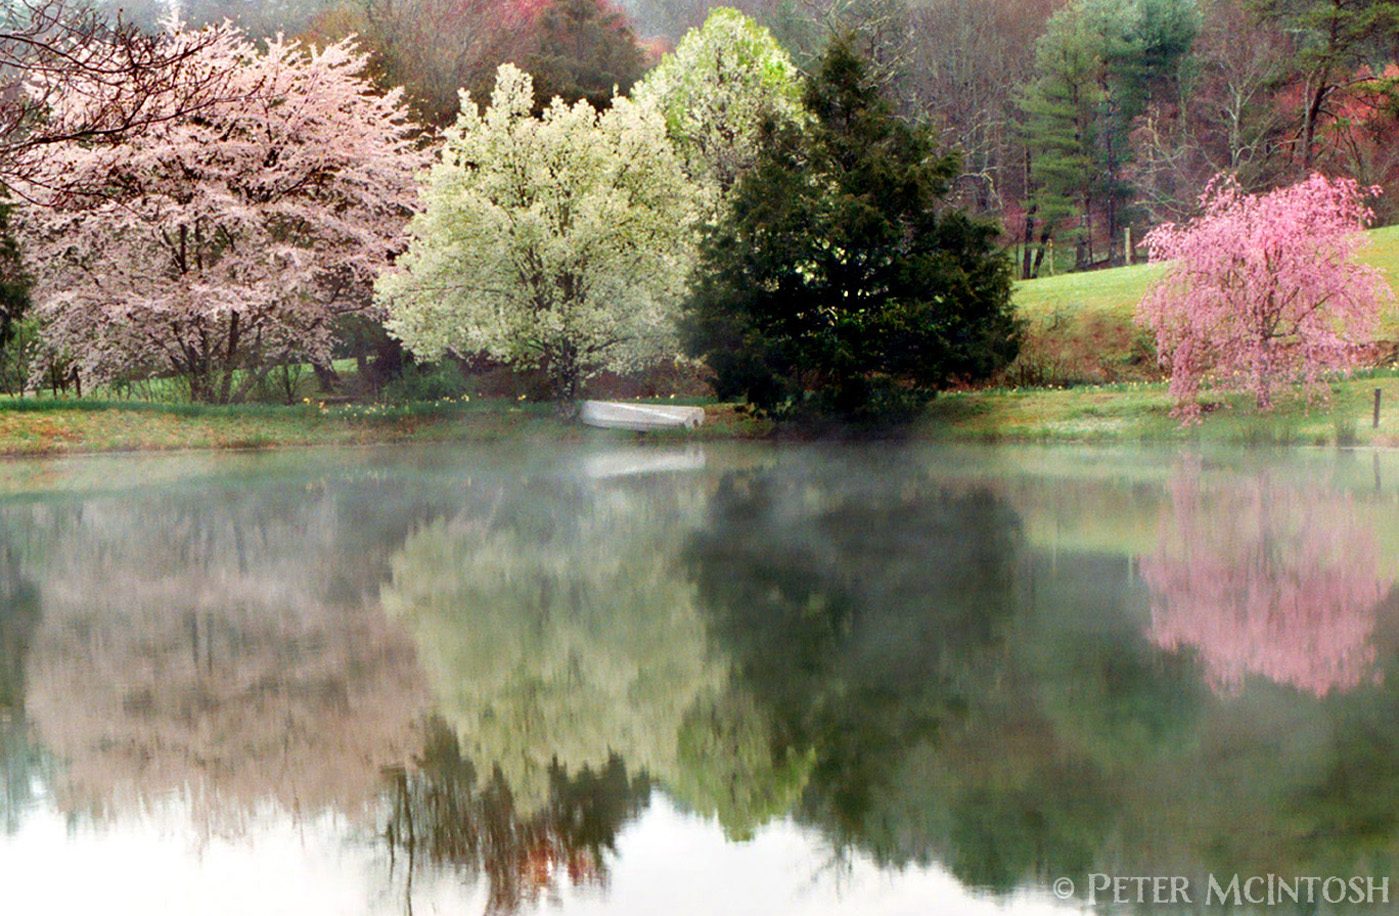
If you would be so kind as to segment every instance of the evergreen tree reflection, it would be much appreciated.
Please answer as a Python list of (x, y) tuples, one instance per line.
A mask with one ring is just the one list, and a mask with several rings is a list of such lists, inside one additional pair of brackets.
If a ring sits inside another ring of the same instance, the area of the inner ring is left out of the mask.
[(572, 775), (556, 761), (549, 765), (547, 798), (541, 806), (521, 811), (508, 783), (498, 768), (484, 775), (462, 753), (456, 734), (444, 721), (434, 718), (428, 725), (424, 750), (413, 767), (390, 771), (391, 811), (384, 834), (391, 853), (410, 874), (424, 862), (457, 867), (487, 880), (489, 913), (510, 913), (555, 893), (562, 885), (604, 884), (607, 858), (618, 830), (645, 805), (651, 789), (649, 780), (628, 773), (625, 763), (615, 755), (597, 770), (586, 766)]
[(893, 812), (886, 800), (907, 794), (910, 761), (937, 744), (950, 723), (961, 721), (975, 700), (980, 670), (1004, 653), (1003, 630), (1017, 607), (1017, 570), (1023, 546), (1017, 515), (985, 489), (950, 490), (930, 472), (907, 468), (900, 453), (876, 453), (889, 467), (852, 460), (821, 461), (725, 478), (710, 505), (708, 523), (691, 541), (686, 555), (715, 639), (733, 658), (740, 683), (770, 722), (773, 760), (809, 757), (813, 764), (800, 807), (801, 818), (823, 825), (839, 842), (860, 845), (888, 863), (927, 858), (928, 846), (906, 830), (925, 808), (919, 805)]

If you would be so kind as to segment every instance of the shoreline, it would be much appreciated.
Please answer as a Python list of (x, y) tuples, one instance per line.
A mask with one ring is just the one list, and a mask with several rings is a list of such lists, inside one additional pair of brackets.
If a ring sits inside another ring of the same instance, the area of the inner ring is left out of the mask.
[[(0, 456), (11, 458), (196, 450), (253, 451), (298, 447), (518, 441), (560, 443), (600, 440), (668, 443), (680, 441), (839, 441), (858, 438), (891, 438), (917, 442), (1105, 445), (1198, 444), (1399, 448), (1399, 373), (1336, 382), (1327, 405), (1309, 405), (1292, 397), (1270, 412), (1259, 412), (1241, 396), (1221, 397), (1199, 425), (1183, 428), (1172, 416), (1164, 384), (1128, 383), (1122, 385), (953, 392), (938, 396), (917, 421), (897, 429), (818, 435), (780, 428), (742, 413), (732, 404), (705, 403), (706, 423), (696, 431), (662, 431), (646, 434), (598, 430), (559, 420), (548, 403), (493, 400), (421, 402), (403, 405), (275, 405), (215, 406), (78, 400), (0, 401)], [(1383, 390), (1380, 427), (1371, 428), (1373, 389)]]

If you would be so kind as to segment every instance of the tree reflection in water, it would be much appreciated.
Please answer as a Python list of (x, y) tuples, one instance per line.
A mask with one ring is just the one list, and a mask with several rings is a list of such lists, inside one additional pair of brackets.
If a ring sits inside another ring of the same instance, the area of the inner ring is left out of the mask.
[(144, 505), (126, 500), (98, 500), (41, 515), (51, 544), (43, 560), (42, 617), (25, 664), (28, 714), (38, 740), (64, 763), (54, 793), (64, 809), (107, 815), (146, 810), (172, 800), (189, 805), (201, 831), (237, 832), (246, 818), (269, 807), (296, 816), (328, 811), (370, 817), (381, 791), (380, 767), (407, 759), (417, 741), (414, 725), (428, 702), (412, 644), (370, 597), (353, 595), (339, 551), (346, 519), (334, 500), (312, 490), (264, 487), (249, 493), (228, 493), (223, 504), (183, 498)]
[(651, 495), (628, 487), (594, 491), (570, 481), (531, 481), (493, 497), (483, 493), (480, 509), (426, 525), (411, 535), (393, 561), (393, 580), (382, 592), (384, 607), (413, 634), (440, 713), (459, 736), (464, 753), (484, 770), (500, 769), (519, 808), (527, 812), (546, 804), (550, 766), (556, 761), (571, 772), (603, 769), (612, 755), (621, 754), (630, 770), (658, 775), (675, 770), (680, 722), (699, 696), (720, 684), (723, 670), (708, 656), (690, 585), (673, 571), (672, 521), (679, 518), (664, 486)]
[[(680, 557), (688, 533), (700, 519), (711, 488), (708, 478), (662, 474), (600, 481), (550, 474), (507, 486), (480, 486), (463, 496), (466, 506), (453, 516), (420, 526), (393, 559), (393, 580), (381, 591), (385, 608), (414, 634), (442, 719), (429, 759), (439, 763), (405, 775), (399, 791), (397, 843), (403, 845), (404, 824), (411, 820), (439, 859), (469, 863), (489, 875), (492, 906), (505, 908), (532, 894), (528, 863), (575, 863), (584, 875), (601, 874), (612, 832), (646, 800), (641, 788), (657, 783), (683, 806), (716, 818), (732, 838), (750, 837), (755, 827), (790, 810), (805, 782), (811, 759), (802, 753), (777, 753), (761, 708), (732, 682), (726, 655), (710, 642)], [(600, 831), (589, 827), (578, 859), (578, 810), (595, 811)], [(471, 801), (452, 810), (452, 797)], [(405, 816), (426, 805), (427, 815)]]
[(35, 774), (47, 771), (47, 758), (31, 741), (28, 733), (25, 696), (25, 660), (40, 618), (39, 587), (27, 574), (27, 556), (34, 548), (23, 525), (11, 524), (14, 517), (0, 510), (0, 829), (10, 835), (18, 828), (20, 811), (34, 801)]
[(456, 734), (439, 718), (428, 724), (424, 750), (412, 767), (390, 770), (391, 810), (384, 836), (394, 861), (403, 860), (410, 902), (412, 874), (422, 861), (461, 868), (471, 874), (484, 875), (487, 883), (487, 913), (509, 913), (554, 895), (562, 885), (604, 884), (607, 858), (620, 827), (643, 808), (651, 790), (649, 780), (628, 774), (625, 763), (615, 754), (596, 770), (586, 766), (572, 775), (556, 762), (549, 766), (547, 797), (543, 804), (523, 812), (499, 769), (483, 775), (462, 754)]
[(1212, 687), (1237, 692), (1247, 676), (1260, 676), (1318, 696), (1354, 688), (1375, 674), (1373, 637), (1377, 607), (1393, 584), (1393, 577), (1382, 573), (1379, 548), (1372, 527), (1359, 518), (1353, 496), (1316, 487), (1300, 487), (1269, 475), (1231, 476), (1210, 485), (1202, 484), (1199, 467), (1186, 467), (1173, 475), (1170, 508), (1162, 513), (1158, 548), (1141, 562), (1141, 574), (1152, 590), (1151, 640), (1170, 652), (1188, 646), (1198, 652)]
[[(1013, 475), (890, 446), (746, 452), (739, 470), (642, 474), (598, 480), (549, 464), (457, 475), (404, 501), (368, 491), (347, 502), (337, 487), (273, 485), (153, 502), (95, 499), (0, 518), (0, 700), (69, 764), (57, 795), (63, 811), (129, 811), (175, 792), (206, 805), (211, 823), (253, 807), (369, 811), (401, 881), (441, 868), (479, 879), (493, 913), (561, 901), (621, 874), (615, 839), (656, 789), (743, 840), (780, 817), (795, 820), (805, 838), (890, 869), (936, 863), (972, 887), (1007, 893), (1063, 874), (1304, 874), (1386, 869), (1398, 856), (1399, 591), (1383, 573), (1381, 504), (1310, 480), (1181, 466), (1169, 484), (1154, 466), (1118, 478), (1018, 467)], [(41, 759), (8, 737), (0, 758), (16, 787)], [(1104, 523), (1084, 538), (1084, 514)], [(382, 476), (388, 491), (413, 477)]]
[[(708, 524), (693, 536), (686, 554), (712, 640), (736, 665), (738, 688), (754, 700), (776, 746), (771, 755), (808, 754), (813, 762), (794, 815), (845, 849), (862, 851), (891, 866), (941, 861), (967, 884), (1004, 893), (1060, 875), (1102, 871), (1126, 874), (1308, 874), (1390, 861), (1398, 847), (1394, 730), (1379, 724), (1399, 701), (1391, 678), (1370, 676), (1395, 664), (1396, 593), (1380, 573), (1372, 529), (1326, 486), (1279, 487), (1264, 477), (1219, 485), (1220, 508), (1206, 510), (1180, 479), (1162, 521), (1167, 559), (1179, 549), (1218, 570), (1226, 588), (1156, 594), (1161, 567), (1142, 559), (1143, 582), (1123, 548), (1036, 550), (994, 477), (944, 473), (898, 454), (887, 461), (791, 461), (778, 470), (730, 475), (709, 503)], [(1163, 613), (1193, 608), (1194, 620), (1222, 605), (1189, 605), (1189, 599), (1222, 595), (1225, 616), (1253, 607), (1263, 625), (1244, 636), (1284, 642), (1265, 669), (1199, 650), (1199, 657), (1165, 649)], [(1279, 681), (1211, 692), (1233, 671), (1276, 674)], [(1048, 506), (1057, 481), (1030, 475), (1015, 484)], [(1218, 540), (1204, 530), (1218, 511), (1221, 516)], [(1324, 655), (1312, 669), (1298, 659), (1307, 651)]]
[(1017, 515), (984, 488), (951, 488), (930, 469), (912, 464), (905, 453), (886, 451), (791, 463), (773, 471), (730, 474), (709, 503), (707, 524), (691, 538), (685, 554), (715, 641), (734, 661), (738, 685), (756, 701), (755, 716), (771, 734), (772, 759), (808, 759), (811, 774), (796, 808), (799, 818), (822, 826), (841, 847), (851, 843), (888, 862), (927, 861), (927, 846), (915, 852), (920, 819), (936, 811), (907, 804), (906, 781), (920, 778), (906, 769), (911, 759), (937, 744), (949, 725), (964, 719), (977, 691), (979, 673), (1003, 655), (1005, 627), (1017, 608), (1017, 570), (1023, 546)]

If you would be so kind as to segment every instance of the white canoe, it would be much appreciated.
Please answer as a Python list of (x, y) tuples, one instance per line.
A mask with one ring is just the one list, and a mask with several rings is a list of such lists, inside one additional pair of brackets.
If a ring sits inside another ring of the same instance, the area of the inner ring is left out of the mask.
[(704, 421), (704, 409), (699, 407), (647, 404), (585, 400), (581, 405), (580, 420), (586, 425), (601, 428), (643, 431), (670, 428), (696, 428)]

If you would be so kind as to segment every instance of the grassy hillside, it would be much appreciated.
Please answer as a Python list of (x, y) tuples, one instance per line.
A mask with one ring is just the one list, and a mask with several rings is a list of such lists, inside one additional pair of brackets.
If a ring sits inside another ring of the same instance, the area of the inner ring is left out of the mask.
[[(1009, 379), (1012, 384), (1025, 385), (1138, 380), (1156, 377), (1156, 367), (1149, 336), (1133, 325), (1134, 309), (1151, 283), (1164, 272), (1158, 265), (1140, 265), (1103, 271), (1069, 274), (1016, 283), (1015, 302), (1028, 323), (1025, 353)], [(1399, 225), (1372, 231), (1373, 245), (1363, 253), (1362, 260), (1385, 271), (1395, 286), (1399, 288)], [(1399, 308), (1390, 307), (1382, 331), (1387, 340), (1399, 343)]]

